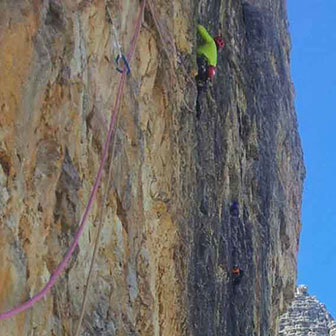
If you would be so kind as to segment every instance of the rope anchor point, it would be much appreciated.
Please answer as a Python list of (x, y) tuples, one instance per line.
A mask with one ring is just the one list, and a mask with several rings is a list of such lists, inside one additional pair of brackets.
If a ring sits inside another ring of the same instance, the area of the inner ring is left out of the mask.
[(122, 54), (123, 55), (118, 55), (115, 60), (115, 61), (117, 65), (117, 66), (116, 70), (121, 73), (125, 72), (124, 71), (124, 69), (120, 69), (119, 66), (120, 59), (121, 60), (122, 60), (124, 64), (124, 67), (126, 67), (126, 73), (129, 74), (130, 74), (131, 70), (130, 72), (130, 67), (126, 57)]

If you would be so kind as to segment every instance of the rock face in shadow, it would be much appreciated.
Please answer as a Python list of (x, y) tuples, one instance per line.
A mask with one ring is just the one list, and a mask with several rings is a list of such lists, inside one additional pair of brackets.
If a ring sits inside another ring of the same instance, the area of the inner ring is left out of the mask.
[(308, 294), (308, 287), (302, 285), (297, 288), (294, 299), (286, 313), (282, 315), (280, 320), (279, 335), (284, 336), (296, 335), (299, 336), (336, 336), (336, 324), (334, 319), (327, 310), (324, 304), (320, 303), (317, 298)]
[[(83, 335), (153, 335), (176, 336), (186, 335), (274, 336), (278, 327), (278, 319), (293, 297), (296, 278), (296, 256), (299, 242), (302, 183), (305, 175), (293, 101), (293, 90), (289, 70), (290, 45), (285, 5), (283, 0), (206, 1), (148, 0), (135, 55), (127, 82), (116, 133), (112, 185), (107, 187), (107, 167), (86, 228), (69, 266), (49, 295), (30, 310), (0, 324), (1, 335), (72, 335), (77, 322), (101, 207), (105, 207), (104, 226), (83, 326)], [(115, 69), (118, 43), (126, 55), (130, 45), (140, 2), (125, 0), (62, 1), (58, 0), (5, 0), (0, 3), (0, 262), (0, 311), (6, 311), (35, 295), (45, 284), (64, 255), (76, 231), (97, 172), (120, 75)], [(199, 117), (196, 111), (197, 92), (194, 81), (196, 71), (197, 23), (202, 23), (212, 35), (222, 34), (227, 45), (219, 57), (215, 82), (199, 100)], [(240, 284), (234, 287), (230, 270), (237, 263), (245, 272)], [(102, 200), (106, 187), (110, 191), (105, 205)]]
[[(200, 120), (195, 126), (195, 178), (197, 182), (191, 188), (193, 204), (190, 208), (191, 258), (189, 269), (189, 297), (192, 305), (191, 314), (194, 335), (275, 335), (278, 314), (291, 299), (295, 285), (296, 257), (300, 227), (300, 210), (302, 181), (304, 173), (300, 143), (293, 104), (293, 90), (290, 78), (288, 61), (289, 43), (285, 10), (282, 1), (245, 1), (224, 3), (212, 2), (208, 6), (204, 5), (200, 21), (204, 24), (210, 16), (212, 32), (216, 33), (217, 27), (222, 27), (227, 41), (227, 48), (219, 59), (219, 71), (213, 88), (201, 104)], [(244, 278), (236, 289), (228, 273), (233, 264), (238, 264), (245, 272)], [(240, 216), (236, 219), (228, 212), (232, 201), (239, 201)]]

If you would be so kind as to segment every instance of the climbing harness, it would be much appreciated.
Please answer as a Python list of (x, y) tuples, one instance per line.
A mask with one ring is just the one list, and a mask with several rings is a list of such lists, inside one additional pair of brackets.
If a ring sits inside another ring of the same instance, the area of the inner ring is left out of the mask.
[[(74, 237), (74, 239), (62, 261), (57, 267), (44, 288), (37, 294), (26, 302), (7, 312), (0, 314), (0, 321), (10, 318), (32, 307), (37, 302), (46, 296), (50, 290), (55, 284), (58, 278), (67, 265), (79, 241), (84, 229), (97, 192), (100, 185), (105, 164), (108, 156), (109, 148), (112, 138), (113, 132), (115, 128), (117, 118), (117, 114), (121, 101), (126, 80), (126, 72), (123, 72), (120, 81), (116, 100), (114, 108), (112, 112), (107, 137), (104, 146), (102, 159), (101, 159), (97, 175), (93, 186), (90, 193), (89, 199), (78, 229)], [(146, 0), (143, 0), (137, 21), (136, 28), (127, 57), (129, 63), (134, 54), (137, 40), (139, 35)]]

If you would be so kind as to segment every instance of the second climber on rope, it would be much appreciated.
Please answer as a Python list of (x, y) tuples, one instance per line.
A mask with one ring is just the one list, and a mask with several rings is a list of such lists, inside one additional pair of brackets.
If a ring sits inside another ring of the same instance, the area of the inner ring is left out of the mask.
[(196, 77), (197, 87), (199, 92), (206, 89), (209, 81), (213, 81), (216, 73), (217, 59), (217, 53), (222, 50), (225, 44), (223, 38), (218, 36), (213, 38), (202, 25), (198, 24), (197, 29), (204, 42), (203, 44), (198, 47), (197, 51), (197, 55), (198, 73)]
[(239, 285), (243, 277), (244, 273), (244, 272), (238, 265), (234, 265), (231, 271), (232, 276), (233, 280), (233, 285)]

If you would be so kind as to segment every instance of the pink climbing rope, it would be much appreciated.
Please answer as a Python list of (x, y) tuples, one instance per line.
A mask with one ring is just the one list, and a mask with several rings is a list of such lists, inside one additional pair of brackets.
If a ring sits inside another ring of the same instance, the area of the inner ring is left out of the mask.
[[(47, 295), (49, 291), (54, 285), (60, 275), (64, 270), (68, 263), (78, 243), (86, 224), (88, 216), (100, 184), (105, 163), (108, 155), (108, 151), (116, 121), (117, 113), (123, 93), (126, 77), (126, 68), (124, 65), (122, 75), (119, 84), (116, 101), (112, 111), (108, 133), (104, 146), (103, 155), (95, 181), (91, 191), (87, 206), (85, 210), (78, 229), (74, 237), (74, 239), (66, 254), (51, 276), (48, 282), (40, 292), (26, 302), (7, 312), (0, 314), (0, 321), (10, 318), (32, 307), (37, 302)], [(136, 23), (136, 29), (132, 39), (130, 49), (127, 55), (127, 61), (130, 62), (134, 54), (137, 40), (139, 36), (143, 14), (146, 2), (146, 0), (143, 0), (141, 5), (139, 14)]]

